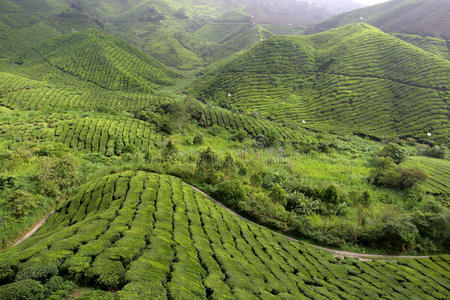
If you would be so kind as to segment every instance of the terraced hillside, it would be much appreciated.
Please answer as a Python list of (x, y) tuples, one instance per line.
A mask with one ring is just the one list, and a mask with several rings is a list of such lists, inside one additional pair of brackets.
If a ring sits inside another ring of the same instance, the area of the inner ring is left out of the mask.
[(74, 149), (100, 153), (106, 156), (120, 155), (127, 146), (132, 148), (127, 151), (146, 150), (153, 148), (161, 147), (164, 137), (156, 132), (155, 125), (145, 122), (132, 119), (122, 119), (88, 118), (82, 120), (74, 120), (62, 122), (55, 125), (55, 131), (56, 141), (62, 142)]
[(161, 85), (169, 85), (174, 83), (175, 73), (156, 60), (144, 54), (126, 42), (110, 35), (105, 35), (97, 31), (86, 31), (78, 33), (72, 34), (44, 42), (33, 49), (51, 65), (60, 70), (73, 76), (95, 84), (105, 89), (112, 90), (116, 90), (153, 91)]
[(0, 73), (0, 104), (12, 108), (32, 109), (47, 110), (51, 109), (64, 110), (90, 110), (95, 109), (105, 111), (120, 111), (124, 110), (133, 111), (151, 107), (158, 104), (174, 101), (170, 98), (157, 96), (150, 94), (131, 92), (110, 91), (99, 88), (95, 89), (79, 89), (68, 87), (61, 87), (42, 81), (33, 80), (20, 76), (7, 73)]
[(261, 43), (247, 52), (239, 56), (221, 68), (199, 79), (188, 90), (202, 99), (232, 106), (235, 110), (251, 111), (255, 110), (278, 121), (291, 120), (306, 127), (327, 130), (365, 133), (381, 138), (391, 136), (414, 137), (424, 141), (449, 142), (448, 102), (450, 87), (450, 65), (449, 61), (431, 54), (366, 24), (355, 24), (314, 35), (302, 37), (274, 37)]
[(270, 137), (282, 142), (287, 142), (295, 144), (314, 144), (311, 137), (307, 131), (302, 129), (294, 129), (266, 120), (241, 114), (234, 113), (228, 110), (213, 106), (204, 106), (200, 114), (200, 125), (207, 126), (217, 125), (234, 131), (243, 130), (249, 135), (256, 139), (259, 143), (268, 143), (267, 139)]
[(109, 156), (119, 155), (125, 152), (141, 151), (144, 152), (150, 149), (160, 148), (165, 138), (164, 134), (157, 132), (154, 124), (134, 119), (117, 117), (85, 117), (81, 118), (69, 113), (63, 114), (32, 114), (24, 116), (20, 119), (4, 120), (0, 126), (1, 142), (46, 142), (57, 141), (65, 144), (70, 148), (91, 153), (94, 152)]
[(353, 23), (357, 23), (363, 21), (379, 28), (386, 32), (413, 34), (424, 36), (440, 37), (447, 40), (450, 40), (450, 21), (447, 14), (450, 10), (450, 2), (446, 0), (392, 0), (387, 2), (352, 11), (335, 17), (312, 27), (309, 32), (318, 32)]
[(424, 157), (416, 156), (418, 157), (410, 157), (404, 164), (405, 166), (410, 167), (417, 167), (425, 172), (428, 177), (427, 181), (425, 182), (424, 187), (427, 192), (438, 194), (450, 194), (450, 162), (446, 160)]
[(56, 293), (52, 283), (59, 280), (57, 276), (63, 275), (75, 282), (90, 282), (103, 289), (117, 291), (116, 296), (122, 299), (146, 298), (201, 299), (277, 299), (328, 299), (338, 297), (356, 299), (378, 298), (445, 299), (449, 297), (449, 260), (447, 256), (384, 262), (376, 261), (337, 260), (330, 254), (318, 251), (303, 243), (293, 242), (264, 228), (246, 222), (216, 204), (177, 178), (144, 172), (127, 171), (102, 177), (86, 184), (63, 206), (59, 209), (35, 235), (18, 246), (0, 253), (0, 294), (2, 299), (31, 295), (36, 299), (42, 299)]
[(392, 34), (396, 37), (425, 50), (436, 55), (444, 58), (450, 61), (450, 52), (447, 46), (447, 42), (442, 39), (430, 37), (422, 37), (417, 35), (407, 34)]

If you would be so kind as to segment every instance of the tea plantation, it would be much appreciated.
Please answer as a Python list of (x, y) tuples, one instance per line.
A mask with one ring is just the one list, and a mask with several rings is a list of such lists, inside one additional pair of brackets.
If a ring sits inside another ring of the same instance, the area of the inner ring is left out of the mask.
[[(314, 28), (257, 23), (261, 17), (286, 6), (289, 1), (251, 0), (125, 0), (0, 0), (0, 300), (39, 299), (87, 300), (150, 299), (450, 299), (450, 275), (449, 136), (450, 64), (445, 39), (379, 30), (367, 24), (354, 24), (307, 36)], [(309, 8), (300, 18), (323, 18), (320, 7), (304, 2), (296, 2), (299, 9)], [(416, 3), (418, 8), (428, 7), (419, 0), (394, 0), (374, 10)]]
[(101, 293), (102, 297), (125, 299), (163, 299), (167, 298), (180, 299), (300, 299), (305, 298), (326, 299), (333, 298), (356, 299), (379, 298), (414, 299), (445, 299), (449, 297), (449, 257), (444, 255), (425, 259), (408, 259), (397, 261), (362, 261), (347, 259), (336, 259), (301, 242), (292, 242), (285, 237), (243, 220), (225, 210), (177, 178), (144, 172), (127, 171), (109, 175), (83, 185), (46, 223), (33, 237), (23, 243), (0, 254), (0, 280), (3, 284), (0, 288), (1, 299), (9, 299), (21, 295), (30, 295), (30, 299), (39, 299), (65, 292), (64, 288), (73, 286), (66, 283), (55, 290), (52, 281), (63, 280), (88, 284), (98, 289), (112, 290), (116, 293)]
[(424, 141), (432, 141), (447, 144), (449, 135), (448, 106), (450, 63), (444, 59), (426, 52), (366, 24), (356, 24), (305, 37), (275, 37), (265, 41), (235, 59), (218, 70), (211, 72), (195, 82), (189, 90), (201, 99), (243, 111), (257, 111), (278, 121), (291, 120), (307, 128), (345, 132), (359, 132), (382, 138), (391, 136), (414, 137)]

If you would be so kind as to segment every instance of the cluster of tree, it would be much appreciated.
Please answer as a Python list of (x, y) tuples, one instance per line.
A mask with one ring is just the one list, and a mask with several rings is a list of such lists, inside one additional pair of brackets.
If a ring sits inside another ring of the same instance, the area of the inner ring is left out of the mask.
[(385, 146), (382, 150), (377, 153), (376, 157), (372, 160), (372, 165), (374, 168), (370, 176), (369, 181), (377, 186), (402, 190), (416, 187), (427, 179), (427, 176), (424, 172), (417, 168), (405, 168), (398, 165), (403, 162), (407, 156), (405, 150), (398, 144), (391, 143)]

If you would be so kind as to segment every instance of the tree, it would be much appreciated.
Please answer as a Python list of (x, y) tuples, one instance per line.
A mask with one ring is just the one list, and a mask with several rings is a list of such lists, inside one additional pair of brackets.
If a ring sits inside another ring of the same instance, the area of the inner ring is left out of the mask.
[(207, 149), (200, 153), (199, 159), (197, 163), (197, 166), (199, 169), (208, 171), (212, 169), (215, 169), (218, 164), (218, 158), (215, 152), (214, 153), (210, 147), (207, 148)]
[(177, 148), (175, 144), (171, 139), (167, 139), (164, 144), (163, 146), (162, 155), (165, 159), (169, 159), (175, 154), (178, 152)]
[(199, 145), (203, 144), (203, 135), (199, 133), (197, 134), (196, 135), (193, 140), (193, 144), (195, 145)]
[(278, 184), (276, 184), (272, 187), (270, 195), (272, 199), (281, 204), (284, 206), (286, 206), (287, 202), (286, 193), (284, 189)]
[(234, 180), (230, 181), (226, 181), (221, 183), (217, 185), (212, 194), (214, 198), (222, 202), (226, 205), (231, 207), (235, 207), (238, 203), (246, 198), (246, 193), (239, 180)]
[(370, 193), (368, 191), (364, 191), (364, 192), (361, 196), (356, 199), (357, 217), (357, 223), (354, 236), (354, 241), (356, 244), (358, 237), (359, 229), (362, 224), (362, 222), (364, 219), (364, 213), (365, 211), (368, 207), (370, 205), (371, 199)]
[(323, 234), (327, 233), (326, 232), (326, 224), (330, 217), (337, 214), (339, 205), (341, 200), (337, 189), (335, 185), (330, 185), (327, 189), (323, 191), (322, 196), (322, 210), (324, 215), (325, 215), (324, 219), (323, 228)]
[(394, 163), (399, 164), (404, 161), (407, 156), (406, 152), (403, 147), (397, 144), (391, 143), (382, 148), (378, 155), (384, 157), (390, 157), (393, 159)]

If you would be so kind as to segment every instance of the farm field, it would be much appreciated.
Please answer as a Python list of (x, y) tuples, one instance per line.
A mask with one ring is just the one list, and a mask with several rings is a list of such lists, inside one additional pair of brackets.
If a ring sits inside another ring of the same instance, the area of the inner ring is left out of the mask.
[(413, 166), (418, 167), (426, 173), (428, 177), (428, 179), (424, 185), (426, 190), (432, 193), (450, 193), (450, 187), (449, 185), (450, 181), (450, 164), (448, 160), (443, 160), (426, 157), (410, 157), (404, 164), (407, 166), (411, 167)]
[[(381, 139), (393, 136), (412, 137), (425, 141), (433, 141), (448, 144), (449, 129), (447, 100), (448, 102), (450, 64), (447, 60), (423, 51), (368, 25), (354, 24), (319, 34), (303, 37), (276, 37), (269, 39), (236, 58), (224, 66), (207, 74), (195, 82), (188, 90), (196, 95), (201, 99), (234, 109), (249, 112), (256, 111), (277, 121), (293, 121), (302, 127), (339, 132), (351, 132), (367, 134)], [(434, 71), (430, 74), (432, 64)]]
[[(313, 298), (324, 299), (338, 295), (345, 298), (385, 297), (390, 298), (427, 298), (444, 299), (448, 297), (448, 256), (440, 256), (424, 259), (402, 260), (398, 262), (378, 261), (337, 260), (330, 254), (316, 250), (306, 244), (293, 242), (282, 236), (255, 225), (247, 223), (218, 206), (177, 178), (144, 172), (127, 171), (106, 176), (82, 186), (74, 196), (60, 208), (34, 236), (18, 246), (0, 254), (0, 279), (6, 284), (0, 287), (2, 297), (8, 298), (16, 289), (42, 297), (70, 291), (52, 290), (51, 282), (63, 279), (58, 275), (67, 274), (66, 280), (82, 280), (93, 281), (99, 287), (116, 290), (118, 299), (131, 299), (137, 293), (142, 297), (165, 297), (203, 299), (209, 297), (213, 299), (290, 298)], [(99, 292), (98, 296), (108, 297), (108, 292)]]
[[(0, 300), (246, 299), (450, 299), (450, 189), (449, 138), (450, 63), (441, 11), (433, 12), (428, 3), (442, 3), (438, 0), (396, 0), (342, 15), (318, 26), (302, 26), (362, 4), (347, 0), (337, 2), (280, 0), (201, 0), (0, 0)], [(414, 31), (404, 27), (391, 18), (407, 20), (420, 13), (423, 17)], [(359, 22), (312, 35), (320, 28), (338, 23)], [(367, 12), (367, 24), (362, 22), (360, 12)]]

